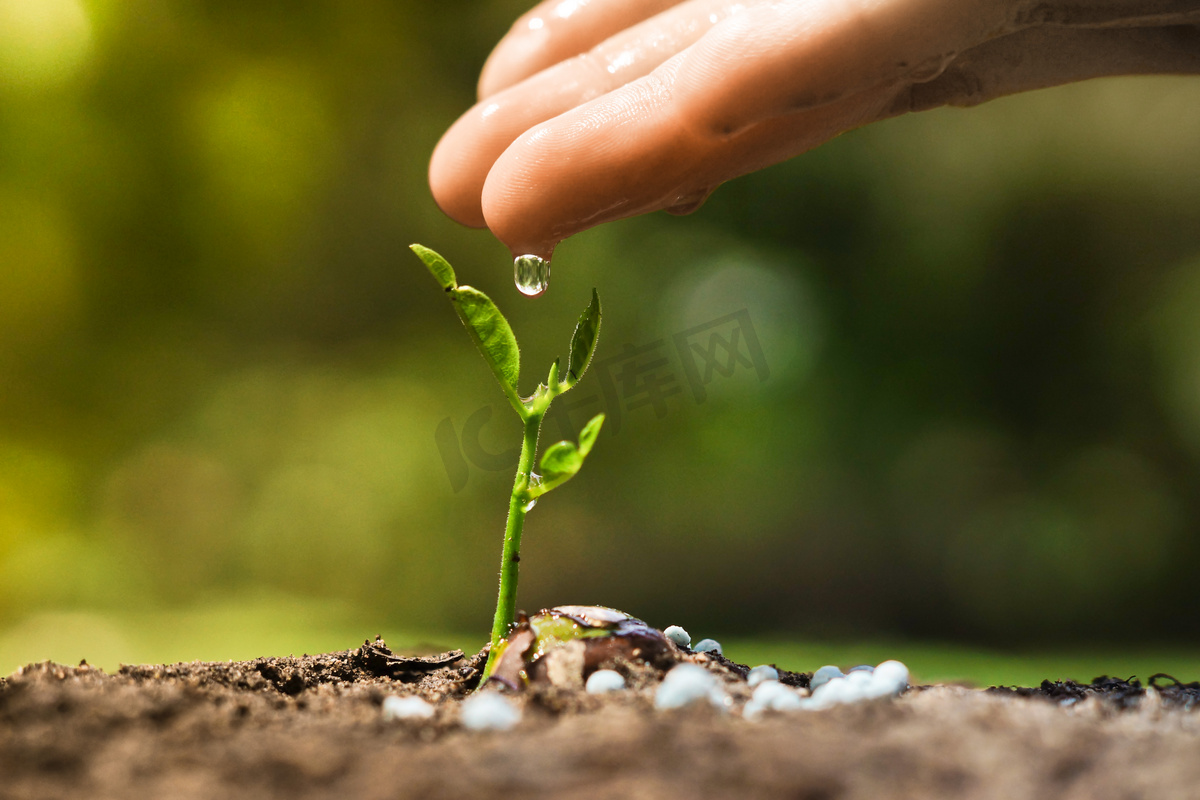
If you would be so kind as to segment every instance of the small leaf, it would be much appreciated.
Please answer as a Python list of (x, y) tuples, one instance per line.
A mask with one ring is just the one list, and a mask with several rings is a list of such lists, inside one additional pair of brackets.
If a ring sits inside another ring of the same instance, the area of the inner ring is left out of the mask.
[(591, 450), (599, 433), (605, 419), (605, 413), (600, 413), (593, 417), (584, 427), (580, 433), (578, 449), (582, 456), (587, 456)]
[(519, 350), (515, 336), (509, 324), (491, 299), (477, 289), (466, 285), (453, 288), (450, 292), (451, 300), (480, 351), (507, 393), (516, 395), (519, 373)]
[(562, 382), (563, 391), (571, 388), (581, 379), (589, 364), (596, 347), (601, 320), (601, 311), (598, 293), (593, 289), (592, 298), (588, 306), (579, 318), (572, 337), (567, 374)]
[(571, 476), (578, 472), (583, 462), (583, 456), (579, 451), (575, 444), (568, 441), (560, 441), (547, 448), (541, 460), (541, 473), (547, 482), (563, 476)]
[(457, 284), (454, 271), (445, 258), (436, 252), (422, 245), (413, 243), (410, 248), (424, 263), (443, 289), (449, 290), (455, 288)]

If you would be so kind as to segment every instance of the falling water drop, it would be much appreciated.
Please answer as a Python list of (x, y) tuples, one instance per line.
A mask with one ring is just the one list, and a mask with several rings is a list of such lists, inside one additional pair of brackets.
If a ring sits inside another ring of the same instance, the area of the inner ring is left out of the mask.
[(548, 287), (550, 264), (549, 260), (530, 254), (517, 257), (514, 261), (514, 276), (516, 287), (520, 292), (528, 296), (537, 296), (543, 293)]
[[(540, 486), (543, 481), (542, 476), (531, 470), (529, 482), (529, 487), (534, 488)], [(522, 509), (527, 512), (533, 509), (537, 503), (537, 498), (529, 500)]]

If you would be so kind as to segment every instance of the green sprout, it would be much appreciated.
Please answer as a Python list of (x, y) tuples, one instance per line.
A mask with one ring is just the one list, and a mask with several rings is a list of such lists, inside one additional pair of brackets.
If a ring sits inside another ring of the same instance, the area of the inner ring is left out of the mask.
[(491, 674), (502, 642), (515, 620), (521, 537), (525, 516), (541, 496), (563, 484), (578, 472), (596, 440), (604, 420), (603, 412), (592, 418), (580, 432), (578, 442), (559, 441), (546, 448), (540, 462), (540, 476), (533, 472), (541, 424), (554, 398), (574, 387), (586, 371), (595, 351), (601, 320), (600, 300), (594, 288), (589, 305), (579, 317), (572, 337), (566, 373), (560, 376), (560, 359), (555, 360), (544, 383), (539, 384), (531, 396), (523, 398), (518, 393), (520, 353), (512, 328), (491, 299), (475, 288), (458, 284), (453, 269), (441, 255), (419, 244), (410, 246), (443, 288), (471, 338), (490, 367), (508, 401), (523, 422), (524, 434), (510, 501), (503, 548), (498, 599), (491, 635), (489, 656), (482, 675), (481, 686)]

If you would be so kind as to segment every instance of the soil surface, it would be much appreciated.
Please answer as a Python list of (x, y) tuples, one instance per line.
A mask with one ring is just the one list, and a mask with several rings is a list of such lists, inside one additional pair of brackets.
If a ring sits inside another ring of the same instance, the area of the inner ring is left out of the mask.
[[(322, 655), (235, 662), (122, 667), (115, 675), (85, 665), (32, 664), (0, 681), (0, 798), (351, 798), (739, 798), (830, 800), (837, 798), (1200, 798), (1200, 691), (1200, 684), (1182, 684), (1162, 675), (1146, 683), (1101, 677), (1089, 685), (1047, 682), (1036, 688), (911, 687), (902, 697), (814, 711), (769, 714), (754, 723), (740, 717), (740, 707), (749, 696), (744, 665), (681, 650), (672, 657), (702, 664), (720, 676), (734, 703), (726, 713), (705, 704), (674, 711), (655, 711), (652, 698), (662, 667), (620, 660), (610, 664), (626, 674), (630, 689), (595, 697), (568, 683), (537, 685), (512, 698), (524, 710), (521, 722), (507, 733), (465, 730), (459, 719), (461, 703), (477, 680), (484, 654), (399, 658), (378, 639), (356, 649)], [(437, 712), (428, 720), (386, 720), (381, 707), (386, 696), (416, 694), (434, 703)], [(785, 682), (806, 687), (809, 674), (784, 673)]]

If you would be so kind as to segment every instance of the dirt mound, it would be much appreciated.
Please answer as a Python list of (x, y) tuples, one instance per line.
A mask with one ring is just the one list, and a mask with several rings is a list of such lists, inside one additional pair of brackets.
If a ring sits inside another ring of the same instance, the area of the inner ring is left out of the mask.
[(1149, 686), (1145, 687), (1134, 677), (1123, 679), (1101, 676), (1096, 678), (1089, 684), (1081, 684), (1074, 681), (1043, 681), (1038, 688), (992, 687), (988, 692), (1042, 699), (1057, 702), (1065, 707), (1086, 699), (1099, 699), (1124, 709), (1136, 708), (1147, 701), (1148, 693), (1152, 693), (1148, 702), (1189, 710), (1200, 704), (1200, 682), (1185, 683), (1165, 673), (1159, 673), (1149, 677)]
[[(815, 798), (972, 797), (1195, 798), (1200, 784), (1200, 715), (1192, 712), (1200, 687), (1155, 676), (1145, 687), (1135, 680), (1099, 679), (1090, 685), (1045, 683), (1037, 688), (913, 687), (901, 698), (743, 720), (735, 709), (749, 696), (744, 666), (709, 656), (686, 656), (716, 673), (736, 704), (731, 714), (703, 704), (665, 713), (653, 708), (653, 693), (661, 672), (624, 663), (631, 689), (597, 697), (563, 686), (541, 685), (513, 699), (523, 710), (523, 721), (510, 732), (478, 733), (462, 728), (459, 709), (477, 678), (485, 654), (402, 658), (377, 639), (351, 651), (240, 662), (123, 667), (113, 675), (85, 665), (32, 664), (0, 682), (0, 798), (354, 798), (660, 798), (664, 797)], [(428, 720), (386, 721), (380, 707), (389, 695), (419, 695), (435, 705)], [(788, 683), (804, 687), (808, 674), (787, 672)]]

